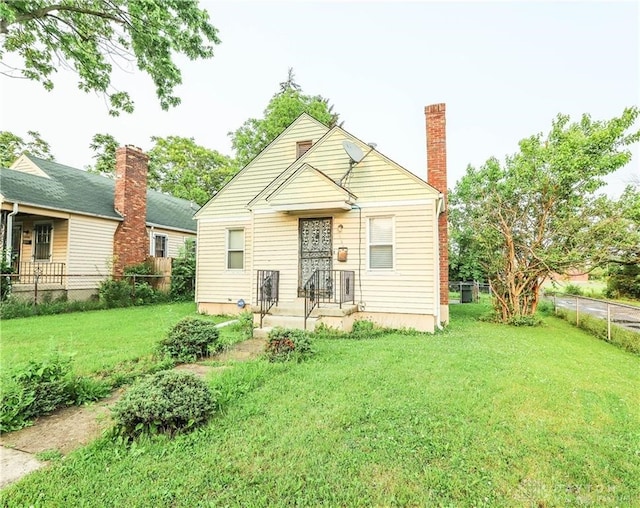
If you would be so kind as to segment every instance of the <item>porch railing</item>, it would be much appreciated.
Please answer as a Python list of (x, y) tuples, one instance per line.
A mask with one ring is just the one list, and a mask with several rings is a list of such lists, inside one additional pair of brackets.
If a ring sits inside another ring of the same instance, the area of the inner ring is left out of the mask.
[(273, 270), (257, 270), (257, 300), (260, 306), (260, 326), (262, 329), (263, 318), (273, 306), (278, 304), (279, 292), (279, 271)]
[(316, 269), (304, 285), (305, 309), (304, 327), (306, 330), (307, 320), (315, 308), (320, 306), (320, 303), (337, 303), (341, 309), (343, 303), (355, 303), (355, 272), (343, 270), (324, 270)]
[(20, 284), (63, 284), (65, 272), (65, 263), (33, 262), (21, 262), (18, 266), (18, 272), (11, 275), (14, 282)]

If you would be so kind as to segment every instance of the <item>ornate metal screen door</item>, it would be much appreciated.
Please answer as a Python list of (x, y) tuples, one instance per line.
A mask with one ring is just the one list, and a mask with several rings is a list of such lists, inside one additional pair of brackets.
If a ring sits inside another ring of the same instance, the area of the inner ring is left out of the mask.
[(303, 286), (316, 269), (328, 270), (332, 269), (332, 218), (299, 219), (299, 243), (300, 247), (299, 264), (299, 273), (298, 292), (299, 296), (303, 296)]

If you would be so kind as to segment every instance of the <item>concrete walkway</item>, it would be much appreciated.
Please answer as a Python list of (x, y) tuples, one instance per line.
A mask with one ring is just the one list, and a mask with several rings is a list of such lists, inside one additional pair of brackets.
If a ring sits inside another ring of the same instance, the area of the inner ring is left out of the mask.
[[(49, 415), (38, 418), (32, 426), (0, 436), (0, 488), (7, 486), (33, 471), (47, 465), (45, 461), (37, 460), (36, 455), (43, 452), (57, 452), (64, 455), (95, 440), (112, 425), (110, 409), (125, 391), (120, 388), (109, 397), (91, 405), (77, 406), (60, 409)], [(260, 339), (251, 339), (240, 343), (213, 358), (217, 361), (246, 361), (256, 358), (264, 351), (265, 341)], [(202, 363), (179, 365), (176, 369), (188, 371), (205, 378), (214, 371), (230, 367), (226, 366), (211, 367)]]

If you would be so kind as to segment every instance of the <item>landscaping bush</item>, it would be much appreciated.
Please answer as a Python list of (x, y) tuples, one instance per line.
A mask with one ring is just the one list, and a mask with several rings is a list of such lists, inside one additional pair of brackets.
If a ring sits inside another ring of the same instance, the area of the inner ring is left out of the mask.
[(170, 294), (173, 299), (177, 301), (193, 301), (195, 294), (195, 277), (196, 271), (195, 240), (191, 239), (187, 239), (184, 246), (180, 250), (179, 256), (172, 261), (172, 272)]
[(268, 337), (268, 341), (265, 350), (266, 355), (269, 361), (273, 362), (290, 361), (301, 361), (309, 357), (315, 352), (312, 346), (312, 341), (309, 333), (303, 330), (293, 329), (287, 329), (280, 327), (276, 327), (269, 332)]
[(47, 414), (60, 407), (97, 400), (107, 395), (110, 391), (109, 385), (89, 378), (81, 378), (71, 374), (71, 358), (53, 354), (44, 361), (31, 361), (3, 377), (0, 398), (0, 431), (5, 432), (19, 429), (27, 425), (35, 417)]
[(113, 408), (113, 414), (116, 424), (114, 429), (115, 435), (130, 440), (142, 434), (166, 434), (171, 436), (188, 431), (206, 422), (213, 413), (215, 405), (214, 397), (206, 382), (190, 373), (174, 371), (162, 371), (139, 380), (132, 385)]
[(169, 332), (167, 337), (161, 341), (158, 348), (160, 353), (166, 355), (179, 362), (186, 363), (208, 356), (220, 349), (219, 331), (213, 322), (201, 319), (188, 317), (178, 322)]
[(254, 321), (254, 314), (250, 311), (245, 311), (238, 315), (238, 322), (234, 325), (241, 335), (243, 340), (247, 340), (253, 338), (254, 328), (255, 328)]
[(124, 280), (119, 280), (107, 279), (100, 283), (98, 291), (100, 300), (106, 308), (113, 308), (126, 307), (132, 305), (132, 287), (128, 281)]

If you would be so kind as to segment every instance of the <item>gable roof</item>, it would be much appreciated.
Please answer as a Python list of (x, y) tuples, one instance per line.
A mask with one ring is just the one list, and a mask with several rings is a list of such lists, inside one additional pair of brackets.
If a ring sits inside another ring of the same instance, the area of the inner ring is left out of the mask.
[[(6, 201), (116, 220), (122, 220), (122, 216), (114, 209), (115, 181), (106, 177), (30, 155), (25, 153), (19, 160), (24, 164), (26, 158), (47, 176), (41, 176), (21, 170), (0, 168), (0, 193)], [(147, 189), (147, 224), (166, 228), (195, 232), (197, 227), (192, 215), (200, 208), (194, 203), (149, 189)]]
[[(270, 150), (272, 146), (276, 144), (280, 139), (293, 129), (303, 120), (310, 120), (325, 130), (325, 135), (331, 129), (307, 113), (303, 112), (253, 159), (239, 171), (215, 194), (206, 202), (196, 214), (194, 218), (197, 219), (201, 212), (203, 211), (214, 201), (228, 188), (258, 161), (262, 158), (262, 156)], [(309, 149), (312, 150), (313, 146)]]
[[(338, 184), (323, 172), (306, 163), (304, 163), (288, 177), (270, 194), (266, 197), (266, 201), (275, 209), (285, 211), (304, 209), (320, 208), (324, 209), (333, 208), (351, 209), (350, 201), (358, 197)], [(314, 187), (314, 197), (310, 200), (301, 190), (310, 187)], [(304, 205), (301, 209), (299, 205)]]

